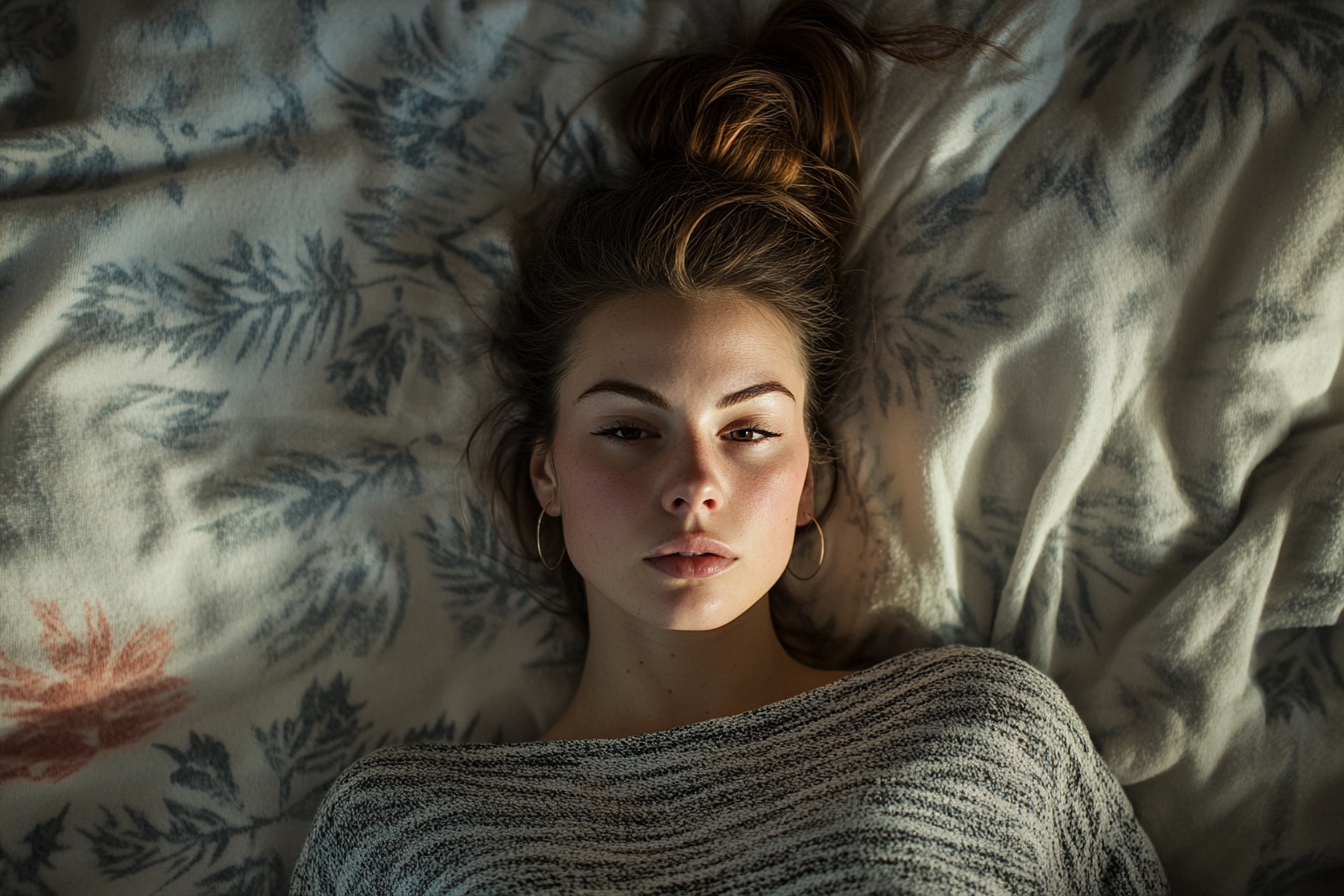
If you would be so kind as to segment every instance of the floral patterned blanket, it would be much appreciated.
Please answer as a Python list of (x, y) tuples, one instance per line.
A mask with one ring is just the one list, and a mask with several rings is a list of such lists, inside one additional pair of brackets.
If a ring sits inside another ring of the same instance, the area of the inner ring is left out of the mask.
[[(282, 894), (315, 808), (340, 770), (381, 744), (527, 740), (559, 714), (575, 681), (582, 641), (527, 593), (459, 460), (466, 438), (493, 394), (482, 325), (510, 270), (508, 227), (552, 185), (617, 178), (628, 162), (611, 125), (636, 72), (579, 101), (612, 70), (672, 48), (740, 33), (737, 5), (694, 0), (265, 0), (0, 0), (0, 894)], [(866, 4), (882, 22), (947, 21), (992, 37), (1006, 50), (928, 73), (885, 67), (866, 126), (865, 218), (855, 256), (853, 375), (835, 422), (854, 487), (838, 489), (825, 570), (781, 610), (799, 650), (828, 665), (864, 665), (923, 644), (993, 645), (1023, 657), (1060, 683), (1133, 802), (1179, 893), (1284, 893), (1344, 883), (1344, 634), (1344, 10), (1335, 2), (915, 2)], [(534, 192), (530, 173), (537, 149), (558, 138)], [(771, 4), (749, 0), (750, 22)]]

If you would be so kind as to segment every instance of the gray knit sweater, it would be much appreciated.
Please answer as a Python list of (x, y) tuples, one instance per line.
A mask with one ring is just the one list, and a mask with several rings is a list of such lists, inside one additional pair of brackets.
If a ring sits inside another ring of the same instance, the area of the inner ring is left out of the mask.
[(293, 873), (293, 894), (804, 893), (1148, 894), (1168, 891), (1163, 871), (1124, 794), (1101, 760), (1070, 703), (1048, 678), (1020, 660), (991, 650), (953, 647), (908, 653), (809, 692), (743, 714), (622, 739), (494, 745), (424, 745), (380, 750), (352, 766), (337, 780), (318, 814)]

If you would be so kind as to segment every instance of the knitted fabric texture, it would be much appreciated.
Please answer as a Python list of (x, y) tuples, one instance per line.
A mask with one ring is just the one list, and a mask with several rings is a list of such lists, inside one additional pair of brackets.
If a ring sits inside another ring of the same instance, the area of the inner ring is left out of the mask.
[(1167, 882), (1152, 846), (1067, 700), (1050, 680), (1022, 661), (988, 649), (951, 647), (908, 653), (810, 692), (741, 714), (661, 732), (618, 739), (494, 745), (422, 745), (381, 750), (356, 763), (338, 780), (321, 808), (293, 875), (292, 894), (709, 893), (1166, 893)]

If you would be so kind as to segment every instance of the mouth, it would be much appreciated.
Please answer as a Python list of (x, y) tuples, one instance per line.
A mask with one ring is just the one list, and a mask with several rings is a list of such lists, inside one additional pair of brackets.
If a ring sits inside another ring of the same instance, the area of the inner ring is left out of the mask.
[(734, 563), (735, 559), (707, 553), (676, 553), (648, 558), (644, 561), (662, 574), (675, 579), (692, 579), (707, 578), (725, 571)]
[(711, 577), (725, 571), (736, 562), (737, 557), (727, 545), (708, 536), (696, 534), (680, 536), (655, 548), (643, 561), (662, 574), (674, 579), (694, 579)]

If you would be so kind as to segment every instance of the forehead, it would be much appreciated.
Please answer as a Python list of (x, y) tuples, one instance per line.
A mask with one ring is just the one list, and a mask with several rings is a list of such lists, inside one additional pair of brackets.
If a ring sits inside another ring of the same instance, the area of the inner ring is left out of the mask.
[(658, 295), (620, 297), (607, 301), (581, 324), (573, 344), (570, 366), (562, 386), (562, 394), (576, 395), (594, 382), (606, 379), (624, 379), (653, 388), (703, 385), (707, 390), (736, 388), (758, 382), (780, 381), (800, 397), (807, 378), (799, 340), (780, 313), (760, 302), (729, 292), (692, 298)]

